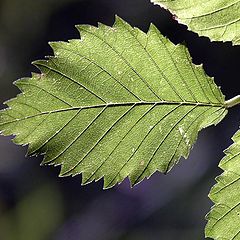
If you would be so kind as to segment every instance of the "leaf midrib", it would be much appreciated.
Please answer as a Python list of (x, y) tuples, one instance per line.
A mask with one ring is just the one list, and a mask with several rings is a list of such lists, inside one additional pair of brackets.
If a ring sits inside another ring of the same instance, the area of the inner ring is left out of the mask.
[(63, 112), (83, 109), (102, 108), (116, 107), (127, 106), (131, 106), (150, 105), (180, 105), (184, 106), (189, 105), (187, 106), (207, 107), (211, 107), (226, 108), (224, 104), (225, 103), (212, 103), (196, 102), (186, 101), (182, 102), (170, 101), (147, 102), (148, 101), (141, 101), (137, 102), (132, 102), (112, 103), (101, 104), (95, 105), (79, 106), (67, 108), (63, 108), (50, 111), (41, 112), (34, 115), (27, 116), (23, 118), (18, 118), (8, 122), (0, 123), (0, 126), (3, 125), (25, 120), (36, 117), (48, 114)]

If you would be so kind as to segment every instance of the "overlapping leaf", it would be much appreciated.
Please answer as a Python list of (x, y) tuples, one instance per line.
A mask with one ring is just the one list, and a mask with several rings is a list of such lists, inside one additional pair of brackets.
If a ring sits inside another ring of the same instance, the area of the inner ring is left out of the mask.
[(185, 0), (150, 0), (152, 2), (170, 10), (174, 14), (175, 14), (181, 23), (185, 24), (193, 31), (197, 33), (201, 36), (206, 36), (215, 41), (232, 41), (235, 46), (240, 44), (240, 0), (211, 0), (207, 1), (197, 0), (193, 1)]
[(29, 155), (45, 153), (43, 164), (61, 165), (61, 176), (74, 175), (82, 173), (84, 184), (104, 177), (104, 187), (108, 188), (128, 177), (133, 185), (148, 177), (157, 170), (164, 173), (168, 172), (178, 161), (181, 156), (187, 157), (199, 130), (213, 124), (217, 124), (225, 115), (227, 111), (224, 105), (224, 97), (211, 78), (206, 76), (201, 66), (197, 66), (191, 63), (191, 58), (185, 46), (173, 44), (159, 33), (157, 29), (152, 24), (147, 35), (118, 18), (112, 28), (101, 24), (98, 28), (86, 25), (77, 26), (81, 33), (81, 39), (51, 43), (55, 56), (46, 60), (34, 62), (41, 69), (41, 74), (33, 74), (32, 78), (22, 79), (15, 83), (23, 93), (16, 98), (7, 102), (9, 109), (0, 112), (0, 128), (4, 135), (16, 134), (14, 141), (18, 144), (29, 144)]
[(230, 148), (225, 151), (226, 155), (224, 159), (221, 161), (219, 166), (224, 170), (224, 173), (217, 178), (217, 183), (212, 189), (209, 196), (215, 204), (211, 211), (207, 216), (208, 222), (206, 229), (206, 236), (218, 240), (240, 240), (240, 131), (238, 131), (233, 138), (234, 144)]

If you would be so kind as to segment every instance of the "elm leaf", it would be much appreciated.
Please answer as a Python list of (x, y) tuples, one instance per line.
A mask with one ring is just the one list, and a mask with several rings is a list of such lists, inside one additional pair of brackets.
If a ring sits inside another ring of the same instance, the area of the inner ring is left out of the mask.
[(109, 188), (129, 177), (131, 184), (135, 185), (145, 178), (149, 178), (157, 170), (166, 174), (178, 161), (181, 156), (187, 158), (200, 130), (221, 121), (227, 112), (223, 95), (212, 79), (205, 74), (201, 65), (197, 66), (193, 64), (189, 53), (184, 45), (174, 45), (159, 32), (155, 26), (151, 25), (147, 34), (136, 28), (133, 28), (117, 16), (113, 28), (101, 24), (97, 27), (86, 25), (76, 26), (81, 35), (81, 39), (69, 40), (69, 42), (54, 42), (50, 44), (54, 51), (54, 56), (33, 63), (40, 69), (41, 74), (33, 73), (32, 77), (19, 80), (14, 84), (23, 92), (14, 99), (7, 102), (8, 108), (0, 111), (0, 129), (4, 135), (16, 135), (14, 140), (15, 144), (29, 145), (28, 154), (32, 155), (45, 154), (42, 164), (51, 165), (61, 165), (60, 176), (65, 176), (81, 174), (83, 185), (104, 178), (104, 188)]
[(159, 5), (164, 8), (169, 10), (173, 14), (175, 15), (180, 22), (188, 26), (189, 29), (199, 34), (199, 36), (205, 36), (209, 37), (212, 41), (232, 41), (233, 45), (240, 45), (240, 0), (211, 0), (207, 1), (197, 0), (193, 1), (185, 0), (151, 0), (152, 3)]
[(208, 223), (205, 230), (206, 237), (210, 237), (217, 240), (240, 240), (240, 173), (240, 130), (233, 137), (234, 144), (228, 148), (225, 152), (226, 156), (221, 160), (220, 165), (219, 163), (220, 168), (224, 170), (223, 174), (216, 178), (217, 183), (211, 190), (209, 196), (210, 198), (215, 204), (207, 216)]

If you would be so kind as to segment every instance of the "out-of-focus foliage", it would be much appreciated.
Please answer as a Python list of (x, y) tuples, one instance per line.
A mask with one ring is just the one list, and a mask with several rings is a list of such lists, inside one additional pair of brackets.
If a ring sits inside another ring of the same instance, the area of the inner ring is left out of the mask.
[(62, 221), (63, 214), (62, 209), (62, 201), (60, 193), (58, 189), (55, 185), (48, 184), (41, 186), (22, 198), (12, 210), (7, 213), (0, 216), (0, 239), (9, 240), (16, 240), (14, 239), (23, 240), (42, 240), (49, 239), (54, 230)]

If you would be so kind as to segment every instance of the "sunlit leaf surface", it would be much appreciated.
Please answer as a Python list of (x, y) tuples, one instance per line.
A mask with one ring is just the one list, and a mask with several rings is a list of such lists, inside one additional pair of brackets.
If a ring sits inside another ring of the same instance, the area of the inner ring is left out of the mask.
[(233, 136), (234, 144), (225, 151), (226, 155), (220, 163), (220, 167), (224, 170), (224, 173), (217, 178), (217, 183), (212, 189), (209, 195), (211, 199), (215, 204), (211, 211), (207, 217), (208, 223), (206, 227), (206, 236), (218, 240), (240, 240), (240, 130)]
[(209, 1), (196, 0), (192, 1), (188, 0), (150, 0), (152, 2), (170, 10), (178, 19), (182, 23), (188, 26), (190, 30), (191, 30), (197, 33), (201, 36), (206, 36), (215, 41), (232, 41), (233, 45), (240, 45), (240, 0), (207, 0)]
[(207, 126), (218, 123), (225, 115), (227, 111), (224, 105), (224, 97), (211, 78), (206, 76), (202, 67), (192, 64), (190, 56), (185, 46), (181, 45), (175, 45), (166, 39), (152, 24), (147, 34), (117, 18), (113, 27), (101, 25), (97, 28), (92, 26), (82, 25), (77, 27), (81, 34), (81, 39), (51, 43), (55, 56), (46, 60), (38, 61), (34, 63), (41, 70), (41, 74), (34, 73), (32, 78), (22, 79), (15, 83), (22, 92), (17, 98), (7, 102), (9, 108), (0, 112), (0, 129), (4, 135), (16, 135), (14, 142), (21, 145), (29, 144), (29, 155), (44, 154), (43, 164), (56, 165), (61, 165), (61, 176), (82, 174), (84, 184), (104, 177), (104, 187), (109, 188), (129, 177), (132, 185), (151, 175), (156, 171), (167, 173), (178, 161), (181, 156), (187, 157), (199, 131)]

